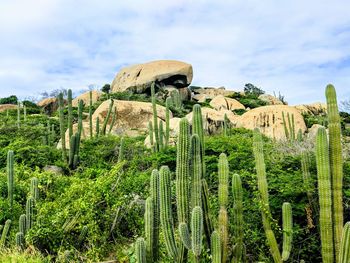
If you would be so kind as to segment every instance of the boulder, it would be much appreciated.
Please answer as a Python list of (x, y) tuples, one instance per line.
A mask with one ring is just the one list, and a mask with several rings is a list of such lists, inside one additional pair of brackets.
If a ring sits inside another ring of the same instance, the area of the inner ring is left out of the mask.
[(63, 175), (64, 173), (62, 168), (54, 165), (47, 165), (43, 167), (43, 171), (52, 173), (58, 175)]
[(274, 96), (267, 94), (262, 94), (257, 98), (267, 103), (267, 105), (284, 105), (282, 101), (281, 101), (277, 98)]
[(217, 88), (209, 87), (205, 87), (203, 88), (198, 88), (192, 89), (195, 95), (198, 94), (204, 94), (208, 99), (212, 99), (218, 95), (227, 96), (233, 95), (236, 92), (227, 90), (223, 87)]
[(1, 104), (0, 107), (0, 112), (5, 112), (3, 111), (17, 109), (17, 105), (11, 104)]
[(304, 104), (293, 106), (302, 114), (308, 114), (315, 115), (326, 114), (327, 112), (327, 104), (325, 103), (317, 102), (315, 103), (308, 104)]
[[(82, 100), (84, 104), (85, 105), (89, 105), (90, 101), (90, 91), (88, 91), (78, 96), (72, 100), (72, 106), (74, 107), (78, 107), (79, 101), (80, 100)], [(92, 102), (93, 104), (96, 103), (102, 94), (103, 93), (98, 91), (94, 90), (92, 92)]]
[(210, 101), (210, 106), (214, 108), (216, 110), (220, 111), (221, 109), (228, 110), (245, 109), (245, 106), (235, 99), (229, 98), (227, 98), (222, 95), (219, 95), (215, 97)]
[(146, 63), (129, 66), (121, 69), (114, 79), (111, 86), (111, 92), (116, 92), (131, 91), (135, 93), (142, 93), (149, 92), (150, 87), (153, 82), (157, 82), (161, 86), (166, 86), (171, 85), (180, 88), (187, 87), (191, 83), (193, 76), (193, 70), (191, 65), (180, 61), (170, 60), (159, 60)]
[(200, 103), (205, 103), (207, 99), (209, 99), (207, 95), (205, 94), (197, 94), (192, 97), (195, 101), (196, 101)]
[(319, 124), (313, 124), (308, 130), (307, 137), (309, 141), (311, 141), (315, 142), (318, 129), (322, 127), (325, 127)]
[(54, 112), (59, 108), (59, 103), (57, 98), (45, 98), (37, 103), (37, 105), (43, 109), (45, 113), (50, 115)]
[(303, 118), (299, 111), (295, 107), (284, 105), (270, 105), (266, 106), (255, 108), (243, 114), (237, 123), (237, 127), (241, 127), (253, 130), (257, 128), (265, 135), (271, 138), (280, 139), (286, 139), (282, 118), (282, 111), (286, 116), (289, 112), (290, 115), (294, 114), (295, 128), (295, 135), (300, 128), (304, 134), (306, 130), (306, 126)]

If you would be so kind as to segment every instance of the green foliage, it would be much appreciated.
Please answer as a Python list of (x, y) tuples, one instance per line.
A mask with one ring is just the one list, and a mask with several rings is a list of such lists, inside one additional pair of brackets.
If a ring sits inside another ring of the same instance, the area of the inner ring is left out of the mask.
[(258, 88), (252, 84), (250, 83), (246, 84), (245, 83), (244, 89), (244, 93), (247, 95), (252, 95), (258, 97), (258, 96), (263, 94), (265, 93), (262, 89)]
[(0, 104), (12, 104), (16, 105), (18, 101), (17, 96), (13, 95), (11, 95), (11, 96), (3, 98), (0, 98)]

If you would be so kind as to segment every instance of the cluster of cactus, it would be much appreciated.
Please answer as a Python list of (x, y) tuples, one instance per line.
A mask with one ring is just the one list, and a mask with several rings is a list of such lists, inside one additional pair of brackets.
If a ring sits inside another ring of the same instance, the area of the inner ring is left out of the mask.
[(165, 126), (165, 130), (164, 132), (163, 122), (161, 119), (158, 124), (158, 118), (156, 101), (155, 90), (155, 85), (157, 85), (153, 82), (151, 86), (151, 98), (152, 102), (153, 120), (153, 124), (150, 120), (148, 128), (149, 132), (150, 144), (154, 152), (157, 152), (162, 150), (168, 147), (169, 143), (170, 133), (170, 107), (169, 109), (170, 101), (166, 99), (166, 115)]
[[(72, 128), (69, 128), (69, 133), (72, 133), (69, 138), (70, 138), (69, 144), (69, 153), (68, 164), (71, 169), (75, 169), (77, 166), (79, 162), (80, 143), (82, 134), (83, 126), (82, 122), (83, 108), (83, 102), (84, 101), (80, 100), (78, 106), (78, 129), (76, 133), (74, 135), (73, 132), (72, 123), (70, 122), (68, 126)], [(69, 120), (72, 120), (72, 117), (68, 117)], [(72, 104), (68, 101), (68, 105)], [(69, 115), (72, 113), (68, 111)], [(67, 99), (71, 101), (71, 98)]]
[(181, 96), (178, 90), (176, 89), (175, 89), (170, 92), (170, 97), (168, 98), (170, 98), (169, 102), (171, 102), (171, 105), (177, 110), (183, 109), (182, 108), (182, 101)]
[(101, 134), (103, 135), (107, 135), (106, 134), (107, 125), (111, 116), (113, 109), (114, 101), (115, 100), (111, 99), (109, 105), (108, 111), (105, 119), (104, 120), (103, 125), (101, 130)]
[(274, 262), (279, 263), (285, 261), (287, 261), (290, 255), (292, 243), (292, 209), (290, 203), (284, 202), (282, 208), (283, 232), (283, 246), (282, 255), (279, 249), (277, 241), (271, 225), (271, 214), (269, 202), (268, 188), (265, 165), (263, 149), (263, 142), (261, 133), (257, 129), (254, 131), (253, 142), (253, 150), (255, 159), (257, 176), (259, 195), (263, 225), (265, 233), (270, 249)]
[[(282, 112), (282, 117), (283, 125), (285, 133), (286, 139), (291, 141), (295, 141), (296, 139), (295, 125), (294, 114), (291, 114), (287, 113), (287, 120), (286, 122), (285, 114), (286, 113)], [(300, 132), (298, 130), (298, 137), (300, 136), (299, 133), (301, 132), (301, 136), (302, 138), (302, 134), (301, 129)]]
[(46, 145), (50, 146), (54, 146), (54, 144), (56, 136), (55, 128), (54, 124), (51, 125), (49, 120), (47, 120), (46, 132), (44, 136), (43, 137), (43, 143)]

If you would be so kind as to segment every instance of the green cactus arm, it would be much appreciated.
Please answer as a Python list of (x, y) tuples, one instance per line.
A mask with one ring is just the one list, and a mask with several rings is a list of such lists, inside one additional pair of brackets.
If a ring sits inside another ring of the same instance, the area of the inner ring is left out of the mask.
[(154, 243), (153, 250), (154, 260), (157, 261), (159, 257), (159, 248), (158, 250), (159, 244), (159, 226), (160, 222), (159, 199), (159, 173), (157, 169), (154, 169), (151, 174), (150, 187), (150, 196), (152, 197), (154, 210), (153, 228), (154, 234), (154, 240), (153, 245)]
[(289, 258), (291, 252), (292, 242), (292, 229), (293, 225), (292, 216), (292, 208), (290, 203), (286, 202), (282, 204), (282, 210), (283, 230), (283, 241), (282, 260), (286, 262)]
[(200, 206), (197, 206), (193, 208), (191, 218), (191, 233), (192, 239), (191, 237), (192, 243), (192, 249), (193, 253), (197, 259), (197, 261), (201, 253), (202, 247), (203, 224), (203, 214), (202, 210)]
[(228, 162), (226, 154), (222, 153), (221, 153), (219, 157), (218, 168), (218, 174), (219, 182), (218, 191), (219, 203), (221, 207), (226, 207), (228, 203), (228, 187), (229, 173), (229, 169)]
[(153, 198), (149, 196), (146, 200), (145, 207), (145, 213), (144, 217), (145, 225), (145, 235), (146, 247), (146, 251), (148, 262), (154, 262), (153, 247), (154, 249), (154, 213)]
[(16, 235), (15, 240), (16, 238), (16, 246), (21, 250), (24, 246), (24, 234), (21, 232), (17, 232)]
[(321, 244), (321, 248), (322, 258), (324, 263), (330, 263), (334, 262), (333, 230), (332, 215), (332, 204), (331, 181), (331, 177), (330, 173), (328, 145), (326, 130), (323, 127), (318, 129), (316, 139), (316, 162), (317, 166), (318, 186), (319, 197), (320, 213), (320, 224)]
[(168, 97), (166, 100), (166, 119), (165, 126), (166, 124), (165, 131), (165, 146), (167, 147), (169, 145), (170, 135), (170, 109), (171, 99)]
[(59, 116), (60, 128), (60, 132), (62, 148), (62, 157), (64, 162), (68, 161), (67, 160), (66, 148), (65, 135), (64, 115), (63, 108), (64, 106), (63, 95), (61, 92), (58, 96), (59, 106)]
[(159, 149), (159, 138), (158, 123), (158, 119), (156, 103), (155, 90), (155, 85), (154, 81), (151, 85), (151, 98), (152, 102), (153, 118), (153, 128), (155, 136), (155, 151), (157, 152)]
[(211, 245), (212, 263), (222, 263), (221, 256), (221, 241), (219, 233), (220, 232), (214, 231), (213, 232), (211, 235)]
[(294, 142), (296, 138), (295, 133), (295, 123), (294, 114), (291, 114), (291, 129), (292, 139)]
[(26, 231), (28, 231), (33, 225), (33, 217), (34, 203), (34, 199), (33, 197), (29, 197), (27, 200), (26, 205), (26, 224), (27, 222)]
[(204, 218), (204, 230), (208, 246), (209, 248), (211, 245), (211, 235), (213, 231), (213, 228), (210, 216), (209, 203), (209, 192), (208, 185), (205, 179), (202, 179), (202, 189), (201, 193), (202, 197), (202, 207)]
[(27, 215), (23, 214), (19, 217), (19, 232), (23, 232), (21, 233), (26, 234), (26, 223), (27, 225), (26, 220), (27, 222), (26, 217), (26, 216)]
[(285, 118), (285, 115), (283, 111), (282, 112), (282, 117), (283, 125), (285, 133), (285, 134), (287, 141), (290, 137), (287, 125)]
[(68, 91), (68, 127), (69, 133), (69, 137), (70, 139), (73, 134), (73, 118), (72, 111), (73, 113), (72, 106), (72, 91), (70, 88)]
[(202, 184), (201, 178), (202, 176), (202, 170), (200, 146), (200, 140), (198, 135), (196, 134), (195, 134), (191, 136), (191, 157), (192, 161), (191, 170), (192, 174), (191, 195), (191, 199), (192, 207), (201, 206), (202, 204), (201, 198)]
[(344, 225), (343, 230), (342, 237), (340, 245), (339, 254), (339, 263), (346, 263), (350, 262), (350, 222), (348, 222)]
[(124, 160), (125, 156), (124, 151), (125, 153), (125, 148), (124, 143), (125, 145), (124, 141), (124, 137), (122, 137), (120, 141), (119, 151), (118, 156), (118, 163), (122, 162)]
[(327, 85), (326, 90), (326, 94), (328, 117), (329, 141), (329, 150), (330, 168), (332, 181), (331, 184), (332, 185), (333, 209), (332, 213), (333, 215), (333, 219), (334, 239), (336, 258), (338, 259), (339, 250), (340, 242), (342, 234), (343, 222), (343, 199), (342, 195), (343, 185), (343, 163), (342, 156), (341, 133), (341, 128), (339, 112), (337, 102), (336, 92), (333, 85)]
[(170, 172), (168, 166), (161, 166), (159, 174), (159, 184), (160, 206), (160, 218), (161, 226), (165, 241), (166, 248), (169, 255), (175, 260), (177, 259), (178, 255), (177, 247), (175, 239), (174, 230), (174, 226), (172, 213), (171, 200), (171, 193)]
[(11, 225), (11, 221), (9, 218), (7, 221), (6, 219), (5, 225), (3, 229), (0, 242), (1, 242), (1, 246), (4, 246), (6, 242), (6, 241), (9, 231)]
[(138, 238), (136, 241), (135, 247), (136, 257), (136, 262), (139, 263), (147, 263), (146, 256), (146, 249), (145, 240), (142, 238)]
[(110, 134), (112, 131), (115, 125), (117, 114), (117, 109), (115, 106), (113, 112), (112, 117), (112, 121), (110, 125), (108, 133)]
[(193, 134), (197, 134), (199, 137), (201, 146), (202, 166), (202, 176), (205, 177), (206, 171), (204, 159), (205, 153), (205, 146), (204, 133), (203, 118), (202, 114), (201, 107), (199, 104), (195, 104), (193, 107), (192, 127), (192, 132)]
[(97, 117), (96, 122), (96, 137), (99, 137), (100, 131), (100, 122), (99, 117)]
[(234, 174), (232, 177), (232, 182), (233, 204), (233, 215), (234, 231), (235, 245), (236, 247), (234, 255), (236, 259), (237, 262), (242, 262), (243, 252), (243, 227), (244, 223), (243, 218), (243, 195), (242, 184), (240, 176), (238, 174)]
[(291, 117), (289, 113), (287, 113), (287, 118), (289, 130), (289, 139), (292, 140), (293, 140), (293, 130)]
[(69, 157), (69, 167), (72, 168), (73, 168), (74, 156), (76, 153), (76, 135), (72, 135), (70, 138), (70, 142)]
[(30, 190), (31, 196), (35, 199), (33, 200), (38, 201), (39, 197), (39, 190), (38, 186), (39, 182), (38, 183), (38, 178), (34, 177), (32, 178), (31, 179), (31, 183)]
[(154, 134), (152, 121), (149, 121), (148, 125), (148, 129), (150, 141), (150, 145), (151, 145), (153, 149), (154, 147)]
[(108, 111), (105, 119), (104, 120), (103, 125), (101, 131), (102, 135), (106, 135), (106, 132), (107, 124), (110, 118), (110, 114), (111, 115), (114, 103), (114, 100), (112, 99), (111, 98)]
[(93, 136), (93, 127), (92, 114), (93, 116), (92, 110), (93, 112), (92, 105), (93, 107), (92, 103), (93, 105), (92, 100), (92, 91), (90, 91), (89, 94), (89, 126), (90, 138), (94, 137)]
[(14, 152), (11, 150), (9, 150), (7, 154), (7, 175), (8, 193), (8, 199), (11, 210), (13, 206), (13, 202), (14, 184)]
[(163, 150), (164, 148), (164, 134), (163, 121), (160, 120), (159, 125), (159, 150)]
[(221, 243), (222, 255), (222, 262), (226, 262), (228, 257), (228, 237), (229, 239), (228, 232), (228, 216), (226, 208), (222, 207), (221, 207), (219, 212), (218, 221)]
[(274, 260), (275, 263), (281, 263), (282, 261), (281, 255), (279, 251), (278, 245), (274, 234), (272, 230), (270, 229), (266, 229), (265, 232), (270, 249), (270, 251)]
[(179, 224), (179, 230), (178, 228), (180, 239), (181, 241), (186, 248), (186, 249), (191, 250), (192, 248), (192, 240), (189, 231), (187, 223), (182, 222), (182, 223)]

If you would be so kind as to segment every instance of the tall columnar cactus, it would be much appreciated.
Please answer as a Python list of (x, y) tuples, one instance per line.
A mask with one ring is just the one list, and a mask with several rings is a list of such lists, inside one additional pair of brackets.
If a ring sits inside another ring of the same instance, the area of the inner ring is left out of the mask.
[(215, 231), (211, 234), (211, 245), (212, 263), (222, 263), (222, 262), (221, 255), (222, 257), (221, 248), (221, 241), (219, 232)]
[(155, 90), (155, 83), (153, 82), (151, 86), (151, 97), (152, 101), (153, 119), (153, 128), (155, 136), (155, 146), (154, 148), (156, 152), (159, 151), (159, 138), (158, 123), (158, 119), (156, 103)]
[(163, 150), (164, 148), (164, 132), (163, 123), (161, 120), (159, 123), (159, 150)]
[(342, 232), (343, 224), (343, 200), (342, 196), (343, 180), (343, 163), (342, 156), (341, 133), (341, 129), (340, 118), (337, 103), (336, 91), (333, 85), (328, 85), (326, 88), (326, 93), (328, 116), (329, 140), (329, 151), (330, 165), (331, 179), (333, 203), (333, 209), (332, 216), (333, 214), (334, 232), (334, 242), (336, 255), (336, 259), (338, 259), (339, 249)]
[(318, 185), (319, 198), (320, 212), (320, 223), (321, 245), (322, 259), (324, 263), (330, 263), (334, 262), (334, 255), (333, 232), (333, 227), (332, 212), (332, 202), (331, 179), (331, 174), (329, 160), (329, 150), (326, 131), (323, 127), (318, 129), (317, 133), (316, 142), (316, 159), (317, 163)]
[(346, 263), (350, 262), (350, 248), (349, 250), (350, 244), (350, 222), (347, 222), (344, 226), (343, 230), (342, 237), (340, 245), (339, 254), (339, 263)]
[(136, 241), (135, 247), (136, 257), (136, 262), (139, 263), (147, 263), (146, 256), (146, 247), (145, 240), (142, 238), (138, 238)]
[(72, 91), (70, 88), (68, 91), (68, 127), (69, 133), (69, 137), (70, 139), (73, 134), (73, 118), (72, 101)]
[(35, 202), (33, 197), (29, 197), (27, 200), (26, 205), (26, 225), (26, 230), (28, 231), (33, 226), (34, 208), (34, 204)]
[(166, 124), (165, 131), (165, 146), (166, 148), (169, 144), (170, 134), (170, 109), (171, 99), (168, 97), (166, 100), (166, 117), (165, 126)]
[(20, 128), (20, 121), (21, 123), (20, 118), (20, 103), (18, 100), (17, 105), (17, 127)]
[(24, 244), (24, 234), (21, 232), (17, 232), (16, 235), (16, 244), (17, 248), (21, 250), (22, 248), (23, 250)]
[(171, 189), (170, 172), (168, 166), (162, 166), (159, 173), (159, 184), (160, 206), (160, 219), (163, 235), (164, 235), (165, 243), (169, 256), (175, 261), (178, 257), (178, 251), (174, 233), (174, 224), (172, 212), (171, 199)]
[(113, 109), (114, 101), (115, 100), (111, 99), (110, 102), (108, 111), (101, 130), (102, 135), (106, 135), (106, 131), (108, 120), (109, 122), (110, 116), (111, 114)]
[(117, 116), (117, 107), (114, 107), (113, 113), (112, 116), (112, 121), (109, 128), (109, 132), (107, 133), (111, 133), (115, 125), (116, 120)]
[(76, 147), (75, 151), (75, 155), (77, 155), (79, 160), (80, 145), (83, 129), (83, 106), (84, 108), (83, 101), (81, 100), (79, 100), (78, 107), (78, 129), (76, 133), (76, 143), (75, 147)]
[(235, 262), (242, 262), (243, 260), (243, 252), (244, 248), (243, 241), (243, 223), (244, 225), (243, 216), (243, 196), (242, 183), (239, 175), (235, 173), (232, 177), (232, 185), (233, 203), (233, 207), (234, 237), (235, 244), (234, 245), (235, 249), (234, 250), (234, 254)]
[(227, 262), (228, 256), (228, 238), (229, 240), (228, 231), (228, 216), (227, 211), (225, 207), (221, 207), (219, 213), (218, 220), (219, 230), (221, 241), (221, 246), (222, 262)]
[(96, 120), (96, 126), (95, 124), (96, 130), (96, 137), (99, 137), (100, 133), (100, 121), (98, 116)]
[(9, 150), (7, 154), (7, 175), (8, 193), (8, 199), (11, 210), (13, 206), (13, 201), (14, 183), (14, 152), (11, 150)]
[(3, 246), (4, 246), (6, 242), (6, 241), (9, 231), (11, 225), (11, 221), (9, 218), (7, 221), (6, 219), (5, 225), (3, 229), (0, 242), (2, 247)]
[(226, 113), (224, 115), (223, 131), (224, 136), (228, 136), (228, 132), (229, 126), (230, 121), (229, 120)]
[(191, 199), (192, 207), (200, 206), (201, 208), (202, 204), (201, 200), (202, 184), (202, 171), (200, 142), (199, 135), (195, 134), (191, 136), (191, 144), (192, 154), (191, 158), (192, 162), (191, 170), (192, 174), (191, 193)]
[(160, 199), (159, 192), (159, 174), (158, 170), (154, 169), (152, 172), (151, 176), (150, 189), (150, 195), (152, 199), (153, 203), (153, 210), (154, 214), (153, 219), (153, 235), (154, 239), (153, 244), (153, 253), (154, 261), (157, 261), (159, 257), (159, 248), (158, 250), (159, 244), (159, 226), (160, 222), (159, 199)]
[(289, 140), (290, 136), (287, 124), (285, 117), (285, 114), (282, 110), (282, 117), (283, 125), (285, 133), (286, 139)]
[(213, 231), (213, 227), (212, 222), (210, 217), (209, 204), (209, 192), (208, 185), (205, 179), (202, 179), (202, 189), (201, 193), (202, 199), (202, 207), (204, 218), (204, 230), (208, 246), (209, 248), (211, 245), (211, 235)]
[(179, 91), (177, 89), (170, 91), (170, 96), (174, 106), (177, 110), (180, 110), (182, 107), (182, 101)]
[(307, 195), (310, 208), (312, 208), (314, 209), (313, 199), (314, 187), (311, 176), (310, 171), (309, 164), (310, 166), (310, 158), (308, 153), (305, 149), (301, 154), (301, 165), (303, 177), (303, 180)]
[(35, 201), (38, 201), (39, 197), (38, 179), (39, 178), (34, 177), (32, 178), (31, 179), (30, 193), (32, 197), (33, 197)]
[(299, 127), (297, 135), (297, 140), (298, 142), (302, 142), (303, 140), (303, 133), (301, 129)]
[(153, 150), (154, 150), (154, 145), (155, 147), (154, 142), (154, 137), (153, 126), (152, 121), (149, 121), (148, 125), (148, 129), (150, 141), (150, 144)]
[(125, 157), (125, 149), (124, 142), (124, 138), (122, 137), (120, 141), (119, 151), (118, 156), (118, 163), (123, 161)]
[(62, 148), (62, 157), (64, 162), (68, 161), (67, 160), (66, 148), (65, 135), (65, 130), (64, 117), (64, 113), (63, 109), (64, 105), (63, 97), (63, 93), (61, 93), (58, 95), (59, 107), (59, 114), (60, 128), (60, 132)]
[(202, 175), (205, 179), (205, 172), (206, 172), (204, 159), (205, 153), (204, 131), (203, 123), (203, 119), (201, 110), (201, 106), (199, 104), (195, 104), (193, 107), (192, 128), (192, 134), (197, 134), (199, 137), (201, 146), (202, 164)]
[(219, 157), (218, 168), (218, 174), (219, 182), (218, 191), (219, 203), (220, 207), (226, 207), (228, 203), (228, 188), (229, 172), (229, 168), (226, 154), (225, 153), (221, 153)]
[(24, 124), (27, 120), (27, 112), (26, 107), (23, 103), (23, 118)]
[(145, 209), (144, 222), (145, 220), (145, 235), (146, 247), (147, 261), (150, 262), (154, 262), (154, 238), (155, 240), (154, 233), (154, 207), (153, 198), (149, 196), (146, 200)]
[(255, 159), (259, 193), (261, 204), (261, 210), (263, 225), (273, 259), (277, 263), (288, 260), (289, 257), (292, 239), (292, 227), (291, 218), (292, 216), (290, 205), (284, 205), (283, 212), (283, 225), (284, 229), (283, 230), (286, 234), (284, 239), (283, 248), (282, 254), (281, 254), (273, 231), (272, 231), (270, 219), (271, 217), (271, 213), (269, 204), (268, 189), (266, 174), (265, 164), (263, 150), (263, 143), (261, 134), (257, 128), (254, 132), (253, 141), (253, 150)]
[(77, 148), (76, 144), (77, 140), (76, 139), (76, 135), (72, 135), (70, 138), (70, 142), (69, 157), (69, 167), (72, 169), (76, 168), (74, 166), (74, 157), (76, 153), (76, 148)]
[(27, 215), (23, 214), (19, 217), (19, 232), (22, 232), (25, 236), (27, 229), (27, 225), (26, 227), (27, 221), (26, 216)]
[(93, 128), (92, 113), (93, 109), (92, 108), (93, 104), (92, 106), (93, 102), (92, 104), (92, 91), (90, 91), (89, 94), (89, 126), (90, 138), (94, 137), (93, 136)]
[(53, 147), (56, 139), (55, 125), (53, 124), (51, 125), (50, 136), (50, 143)]
[(295, 131), (295, 123), (294, 114), (291, 114), (291, 127), (292, 139), (294, 142), (296, 138)]

